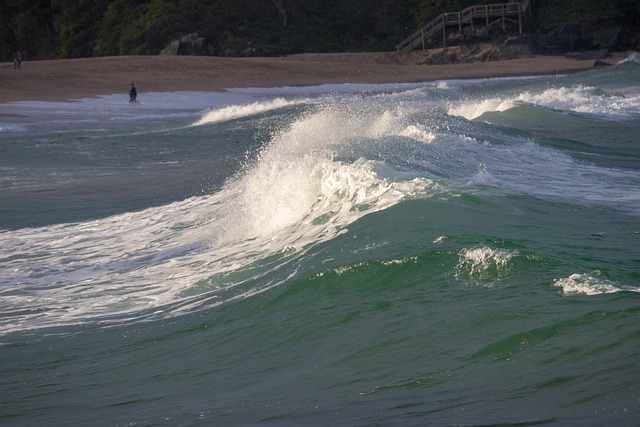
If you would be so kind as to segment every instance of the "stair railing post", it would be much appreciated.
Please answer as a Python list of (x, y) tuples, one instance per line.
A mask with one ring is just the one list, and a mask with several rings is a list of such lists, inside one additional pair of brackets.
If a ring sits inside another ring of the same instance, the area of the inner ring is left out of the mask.
[(446, 47), (446, 28), (447, 12), (446, 14), (445, 12), (442, 26), (443, 30), (443, 47)]
[(504, 31), (506, 28), (505, 10), (505, 9), (503, 6), (502, 11), (502, 25)]
[(522, 4), (518, 3), (518, 14), (519, 30), (519, 34), (522, 34), (522, 10), (521, 5)]

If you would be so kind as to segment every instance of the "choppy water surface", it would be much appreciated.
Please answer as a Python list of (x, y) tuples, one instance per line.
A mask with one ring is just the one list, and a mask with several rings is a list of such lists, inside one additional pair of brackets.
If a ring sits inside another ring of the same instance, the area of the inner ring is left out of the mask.
[(4, 425), (591, 425), (634, 426), (640, 422), (640, 328), (640, 65), (632, 57), (617, 66), (564, 76), (383, 85), (331, 85), (314, 87), (230, 90), (224, 93), (140, 93), (141, 106), (128, 106), (125, 94), (61, 103), (25, 102), (0, 105), (0, 139), (0, 422)]

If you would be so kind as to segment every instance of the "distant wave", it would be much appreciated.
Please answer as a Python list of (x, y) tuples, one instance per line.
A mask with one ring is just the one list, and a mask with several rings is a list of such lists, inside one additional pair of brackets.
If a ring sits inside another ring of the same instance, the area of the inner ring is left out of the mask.
[(299, 100), (289, 100), (282, 98), (275, 98), (275, 99), (263, 102), (256, 102), (244, 105), (232, 105), (211, 110), (206, 113), (199, 119), (192, 126), (198, 126), (202, 125), (222, 122), (246, 117), (281, 108), (306, 102), (309, 101)]
[(619, 94), (605, 92), (594, 87), (579, 85), (568, 87), (550, 88), (538, 93), (528, 91), (522, 92), (510, 98), (490, 98), (472, 102), (466, 101), (449, 107), (448, 114), (454, 116), (460, 116), (470, 120), (477, 119), (487, 112), (504, 112), (523, 104), (528, 104), (552, 110), (559, 111), (581, 113), (605, 117), (628, 117), (630, 113), (637, 112), (640, 101), (639, 97), (626, 97)]
[(625, 58), (619, 61), (618, 61), (617, 65), (618, 65), (630, 62), (640, 63), (640, 58), (638, 58), (638, 52), (630, 52), (628, 56)]

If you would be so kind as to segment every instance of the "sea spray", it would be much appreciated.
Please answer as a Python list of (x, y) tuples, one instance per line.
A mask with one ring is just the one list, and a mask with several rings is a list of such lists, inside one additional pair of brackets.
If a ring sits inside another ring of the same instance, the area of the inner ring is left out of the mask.
[(501, 249), (495, 249), (484, 246), (483, 247), (469, 248), (462, 249), (459, 253), (459, 262), (456, 268), (456, 276), (460, 278), (468, 277), (472, 283), (483, 283), (488, 285), (495, 284), (495, 281), (508, 274), (510, 269), (511, 259), (520, 255), (517, 250), (510, 251)]

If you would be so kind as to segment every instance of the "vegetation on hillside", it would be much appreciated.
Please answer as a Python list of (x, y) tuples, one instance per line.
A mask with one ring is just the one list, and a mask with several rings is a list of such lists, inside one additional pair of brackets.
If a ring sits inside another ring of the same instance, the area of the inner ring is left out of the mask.
[(561, 1), (553, 0), (535, 0), (536, 7), (534, 8), (537, 28), (542, 31), (548, 30), (552, 28), (584, 21), (600, 21), (607, 20), (622, 21), (634, 19), (638, 20), (640, 13), (640, 2), (636, 0), (565, 0)]
[[(393, 46), (416, 29), (443, 12), (460, 10), (469, 5), (495, 3), (501, 0), (293, 0), (1, 0), (0, 5), (0, 59), (7, 60), (15, 49), (20, 49), (27, 59), (42, 59), (116, 55), (157, 55), (170, 41), (190, 33), (196, 33), (210, 41), (217, 55), (237, 55), (251, 45), (260, 53), (367, 51), (393, 50)], [(536, 25), (546, 29), (570, 20), (609, 18), (623, 20), (639, 18), (640, 12), (637, 0), (534, 0)]]

